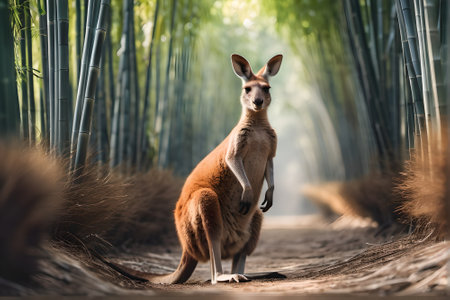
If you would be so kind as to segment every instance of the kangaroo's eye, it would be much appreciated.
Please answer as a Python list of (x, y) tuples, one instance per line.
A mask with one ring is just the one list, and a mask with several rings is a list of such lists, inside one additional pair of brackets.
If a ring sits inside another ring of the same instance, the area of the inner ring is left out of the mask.
[(248, 93), (251, 91), (251, 87), (245, 87), (245, 92)]
[(268, 93), (270, 88), (271, 87), (265, 86), (263, 87), (262, 88), (263, 92)]

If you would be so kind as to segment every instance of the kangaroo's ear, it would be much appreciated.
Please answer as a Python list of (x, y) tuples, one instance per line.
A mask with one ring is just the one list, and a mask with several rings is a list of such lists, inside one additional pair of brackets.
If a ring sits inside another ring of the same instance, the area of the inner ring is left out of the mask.
[(279, 71), (283, 56), (280, 54), (273, 57), (268, 61), (266, 65), (263, 69), (263, 71), (261, 75), (267, 79), (270, 77), (275, 76), (278, 72)]
[(237, 76), (238, 76), (243, 79), (241, 80), (248, 81), (253, 75), (253, 73), (251, 68), (247, 60), (243, 57), (239, 55), (235, 54), (234, 53), (231, 57), (232, 65), (234, 71)]

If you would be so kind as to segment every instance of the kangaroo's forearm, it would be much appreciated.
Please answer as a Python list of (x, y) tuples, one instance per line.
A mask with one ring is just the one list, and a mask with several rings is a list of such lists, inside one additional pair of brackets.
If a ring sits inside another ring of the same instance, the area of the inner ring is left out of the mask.
[(265, 174), (265, 178), (268, 186), (269, 191), (274, 189), (274, 184), (273, 165), (273, 159), (271, 158), (269, 158), (266, 164)]
[(239, 182), (244, 190), (249, 189), (251, 189), (251, 185), (249, 180), (245, 172), (243, 161), (241, 157), (226, 157), (226, 162), (228, 166), (236, 177)]

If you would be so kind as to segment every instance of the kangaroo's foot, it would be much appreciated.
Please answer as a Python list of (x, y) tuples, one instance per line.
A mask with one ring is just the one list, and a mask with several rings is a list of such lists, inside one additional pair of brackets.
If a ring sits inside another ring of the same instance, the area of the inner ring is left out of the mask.
[(237, 282), (235, 283), (242, 282), (246, 282), (251, 281), (245, 275), (241, 274), (217, 274), (217, 282), (231, 282), (229, 283)]

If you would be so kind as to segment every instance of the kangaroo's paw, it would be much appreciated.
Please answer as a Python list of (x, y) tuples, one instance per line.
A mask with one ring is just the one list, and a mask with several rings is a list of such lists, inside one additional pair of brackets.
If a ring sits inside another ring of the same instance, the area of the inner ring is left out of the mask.
[(217, 282), (231, 282), (229, 283), (236, 282), (247, 282), (251, 280), (247, 278), (247, 277), (241, 274), (219, 274), (217, 277)]

